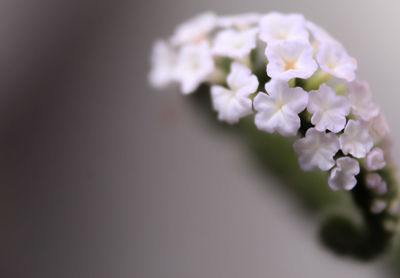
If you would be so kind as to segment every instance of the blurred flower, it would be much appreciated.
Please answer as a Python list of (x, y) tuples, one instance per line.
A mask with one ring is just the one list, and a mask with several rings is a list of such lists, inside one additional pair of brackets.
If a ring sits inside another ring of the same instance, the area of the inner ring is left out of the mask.
[(249, 54), (251, 50), (256, 47), (256, 36), (258, 32), (256, 28), (254, 28), (244, 31), (238, 31), (231, 29), (229, 29), (219, 32), (215, 39), (213, 50), (214, 55), (220, 56), (224, 56), (229, 57), (235, 59), (240, 59)]
[(349, 81), (353, 81), (355, 78), (355, 71), (357, 68), (357, 63), (355, 59), (349, 56), (343, 47), (339, 43), (335, 42), (323, 42), (318, 47), (318, 52), (316, 56), (318, 62), (322, 70), (338, 78), (346, 79), (344, 80)]
[(296, 40), (300, 39), (303, 40), (308, 41), (309, 34), (305, 28), (305, 21), (304, 17), (300, 14), (283, 14), (274, 12), (268, 14), (264, 16), (260, 19), (260, 39), (269, 44), (276, 41), (287, 40)]
[(260, 14), (254, 13), (250, 13), (246, 14), (242, 14), (234, 15), (223, 16), (219, 17), (218, 22), (218, 26), (222, 27), (223, 28), (236, 28), (239, 30), (245, 30), (258, 23), (260, 19)]
[(388, 137), (389, 135), (390, 129), (389, 131), (389, 126), (383, 114), (381, 113), (379, 113), (379, 114), (370, 120), (370, 131), (372, 136), (373, 136), (379, 141)]
[(300, 119), (298, 115), (300, 112), (304, 110), (307, 105), (308, 99), (308, 94), (303, 89), (298, 87), (294, 88), (290, 88), (287, 82), (279, 81), (270, 81), (266, 86), (267, 94), (261, 92), (254, 98), (254, 106), (256, 111), (258, 111), (255, 117), (255, 125), (261, 130), (271, 133), (277, 131), (284, 136), (295, 136), (300, 126)]
[(318, 67), (313, 57), (313, 50), (310, 44), (304, 40), (294, 40), (292, 41), (278, 41), (268, 45), (265, 53), (268, 60), (267, 73), (272, 79), (279, 79), (287, 81), (293, 78), (308, 78), (315, 72)]
[(382, 178), (382, 176), (377, 173), (369, 173), (366, 177), (366, 186), (373, 191), (378, 194), (385, 194), (387, 191), (387, 184)]
[(232, 63), (231, 70), (227, 81), (229, 88), (227, 88), (220, 86), (212, 86), (211, 89), (212, 100), (214, 109), (218, 112), (218, 119), (232, 124), (237, 122), (241, 118), (252, 113), (252, 102), (249, 97), (249, 95), (257, 91), (258, 85), (258, 81), (255, 75), (252, 75), (250, 69), (238, 63)]
[(329, 186), (335, 191), (341, 189), (347, 190), (351, 190), (357, 183), (357, 179), (354, 177), (360, 173), (360, 167), (358, 161), (352, 158), (348, 157), (343, 157), (336, 160), (336, 166), (331, 172), (328, 182)]
[(331, 133), (320, 132), (314, 128), (311, 128), (307, 130), (305, 137), (297, 140), (294, 144), (294, 149), (299, 155), (299, 159), (300, 167), (305, 171), (312, 171), (317, 167), (324, 171), (331, 169), (335, 165), (334, 156), (340, 148), (339, 139), (335, 134)]
[(373, 145), (373, 141), (372, 137), (368, 134), (368, 128), (367, 124), (360, 121), (349, 120), (346, 126), (344, 133), (340, 137), (340, 145), (342, 150), (345, 155), (350, 154), (357, 158), (361, 158), (365, 157), (368, 152), (372, 149)]
[(373, 171), (379, 170), (385, 167), (386, 165), (386, 163), (384, 159), (384, 153), (382, 149), (380, 148), (373, 148), (368, 154), (366, 158), (366, 166), (368, 170)]
[(398, 215), (400, 211), (400, 200), (397, 199), (397, 200), (392, 201), (392, 202), (389, 207), (388, 210), (391, 215)]
[(183, 23), (177, 27), (171, 39), (172, 44), (176, 45), (189, 44), (195, 44), (199, 43), (203, 41), (207, 38), (208, 33), (212, 31), (216, 27), (217, 21), (217, 17), (214, 13), (210, 12), (205, 12)]
[(326, 84), (322, 84), (318, 90), (312, 91), (309, 94), (309, 103), (306, 109), (313, 115), (311, 119), (312, 125), (313, 123), (318, 131), (324, 131), (327, 129), (331, 131), (336, 133), (341, 131), (345, 127), (346, 121), (346, 117), (350, 111), (350, 104), (347, 98), (343, 96), (338, 96), (335, 91)]
[(368, 121), (375, 117), (379, 114), (379, 109), (377, 105), (372, 102), (372, 94), (368, 84), (366, 82), (358, 81), (354, 81), (347, 84), (347, 94), (350, 101), (352, 105), (353, 113), (359, 116), (363, 120)]
[(175, 80), (175, 69), (177, 61), (177, 55), (173, 49), (163, 40), (157, 40), (153, 47), (151, 58), (151, 64), (152, 64), (150, 73), (149, 78), (151, 85), (157, 88), (161, 88), (165, 87)]
[(212, 57), (210, 48), (208, 42), (203, 42), (197, 45), (189, 45), (183, 46), (179, 54), (175, 73), (177, 79), (181, 84), (181, 89), (184, 94), (188, 94), (196, 90), (201, 83), (204, 82), (214, 69), (214, 61)]
[(385, 209), (387, 205), (387, 203), (385, 201), (381, 200), (374, 200), (371, 206), (371, 212), (375, 214), (379, 214), (383, 212)]

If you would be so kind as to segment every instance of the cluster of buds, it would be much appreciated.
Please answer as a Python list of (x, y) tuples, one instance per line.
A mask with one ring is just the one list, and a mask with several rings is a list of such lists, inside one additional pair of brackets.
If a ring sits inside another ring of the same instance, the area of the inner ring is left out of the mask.
[(377, 214), (397, 215), (400, 208), (396, 185), (392, 177), (395, 172), (388, 126), (379, 108), (372, 100), (372, 94), (367, 83), (356, 79), (357, 61), (348, 54), (343, 46), (325, 30), (298, 14), (283, 14), (275, 12), (264, 14), (249, 14), (226, 16), (218, 16), (208, 11), (178, 26), (170, 39), (157, 41), (153, 47), (150, 81), (153, 86), (161, 88), (175, 82), (179, 84), (182, 94), (190, 94), (196, 91), (201, 84), (209, 84), (212, 104), (220, 120), (234, 125), (243, 117), (254, 115), (255, 125), (260, 131), (295, 137), (294, 150), (298, 154), (300, 167), (305, 171), (312, 171), (318, 168), (329, 173), (328, 184), (332, 190), (352, 190), (361, 181), (371, 193), (370, 213)]

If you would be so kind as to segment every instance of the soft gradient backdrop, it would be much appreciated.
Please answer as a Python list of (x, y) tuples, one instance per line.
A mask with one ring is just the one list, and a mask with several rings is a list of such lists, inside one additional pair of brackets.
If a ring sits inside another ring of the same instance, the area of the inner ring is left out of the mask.
[[(217, 132), (172, 89), (158, 92), (148, 87), (147, 80), (151, 45), (156, 38), (170, 36), (175, 25), (203, 10), (213, 10), (219, 13), (264, 12), (275, 10), (286, 12), (299, 12), (327, 29), (345, 45), (349, 53), (357, 58), (359, 66), (358, 77), (369, 81), (376, 100), (384, 110), (392, 129), (395, 143), (400, 139), (399, 115), (400, 32), (399, 1), (338, 0), (334, 1), (204, 0), (115, 0), (111, 1), (31, 0), (2, 0), (0, 4), (0, 174), (2, 182), (0, 189), (0, 277), (14, 278), (188, 278), (343, 277), (381, 277), (390, 271), (386, 262), (361, 263), (347, 258), (339, 258), (321, 246), (317, 240), (318, 220), (303, 214), (297, 198), (280, 189), (280, 181), (262, 174), (252, 167), (243, 143), (222, 132)], [(395, 153), (400, 157), (398, 145)]]

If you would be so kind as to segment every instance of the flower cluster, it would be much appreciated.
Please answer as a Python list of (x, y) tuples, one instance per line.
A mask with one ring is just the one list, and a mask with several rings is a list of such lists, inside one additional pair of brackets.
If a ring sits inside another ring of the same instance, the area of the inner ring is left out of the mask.
[(371, 212), (380, 213), (394, 201), (395, 197), (385, 202), (380, 199), (389, 191), (383, 174), (386, 168), (394, 164), (391, 160), (389, 131), (388, 126), (378, 106), (373, 103), (371, 91), (367, 83), (356, 79), (357, 61), (348, 54), (343, 45), (322, 28), (307, 20), (301, 14), (283, 14), (275, 12), (266, 14), (251, 14), (220, 16), (207, 11), (178, 26), (170, 39), (156, 42), (153, 49), (150, 83), (156, 87), (163, 87), (174, 82), (178, 83), (183, 94), (192, 94), (202, 83), (209, 84), (213, 108), (218, 114), (218, 119), (231, 124), (236, 123), (242, 118), (255, 113), (254, 121), (258, 129), (270, 133), (276, 132), (283, 136), (297, 136), (294, 145), (294, 151), (298, 154), (300, 167), (306, 172), (318, 169), (329, 172), (328, 184), (334, 190), (351, 190), (358, 184), (357, 176), (364, 172), (364, 184), (377, 196), (371, 207)]

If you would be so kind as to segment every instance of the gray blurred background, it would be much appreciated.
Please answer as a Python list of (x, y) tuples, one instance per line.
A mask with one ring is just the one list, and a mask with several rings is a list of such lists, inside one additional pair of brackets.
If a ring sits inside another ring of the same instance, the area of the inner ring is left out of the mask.
[[(299, 12), (327, 29), (342, 42), (359, 63), (358, 77), (370, 81), (376, 100), (386, 113), (396, 143), (400, 137), (399, 110), (400, 21), (398, 1), (338, 0), (334, 1), (204, 0), (115, 0), (111, 1), (31, 0), (1, 0), (0, 5), (0, 220), (0, 277), (13, 278), (86, 278), (163, 278), (354, 277), (381, 277), (389, 272), (387, 264), (382, 260), (366, 263), (339, 257), (322, 247), (317, 240), (318, 220), (303, 214), (296, 198), (280, 190), (279, 180), (267, 177), (251, 167), (244, 144), (227, 134), (217, 132), (173, 89), (157, 92), (147, 86), (151, 43), (157, 38), (170, 36), (176, 24), (202, 11), (213, 10), (221, 14), (251, 11), (264, 12), (275, 10), (286, 12)], [(395, 154), (400, 155), (398, 145)]]

